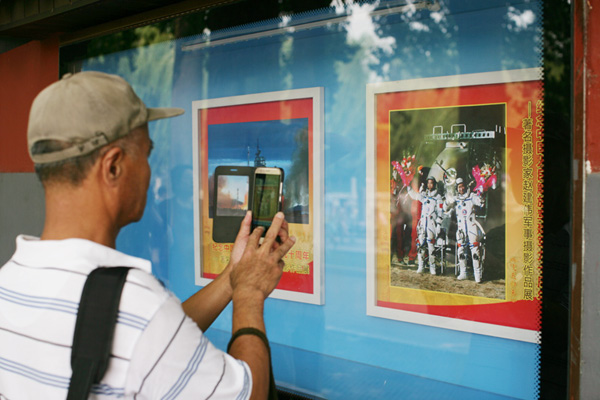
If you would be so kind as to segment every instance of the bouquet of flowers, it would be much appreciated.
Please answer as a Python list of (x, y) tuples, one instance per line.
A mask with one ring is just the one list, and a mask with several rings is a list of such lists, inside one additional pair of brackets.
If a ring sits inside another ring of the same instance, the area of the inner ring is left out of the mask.
[(409, 185), (414, 177), (416, 167), (415, 154), (409, 156), (403, 157), (401, 162), (396, 161), (392, 161), (392, 165), (399, 174), (401, 178), (403, 184), (403, 188)]
[(486, 163), (485, 162), (480, 169), (479, 165), (474, 166), (472, 170), (472, 175), (475, 180), (476, 186), (473, 190), (481, 194), (488, 190), (490, 188), (495, 189), (497, 183), (497, 179), (496, 168)]

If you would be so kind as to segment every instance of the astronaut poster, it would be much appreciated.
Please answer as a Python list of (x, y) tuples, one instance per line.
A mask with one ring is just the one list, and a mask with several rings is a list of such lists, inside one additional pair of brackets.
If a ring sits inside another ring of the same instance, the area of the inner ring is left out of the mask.
[[(206, 285), (225, 269), (234, 243), (214, 239), (213, 232), (215, 214), (220, 212), (224, 215), (244, 215), (248, 209), (249, 176), (238, 175), (220, 176), (215, 180), (216, 167), (246, 168), (251, 167), (277, 167), (284, 171), (282, 210), (288, 223), (290, 235), (296, 237), (295, 247), (284, 257), (285, 265), (282, 278), (270, 297), (314, 304), (323, 304), (322, 239), (323, 226), (321, 217), (322, 201), (322, 88), (310, 88), (194, 101), (192, 105), (194, 121), (194, 208), (196, 275), (196, 285)], [(213, 196), (216, 186), (219, 196)], [(218, 207), (212, 203), (218, 198)]]
[(372, 84), (367, 87), (367, 131), (368, 135), (367, 226), (367, 314), (375, 316), (531, 342), (538, 341), (541, 286), (541, 259), (543, 195), (543, 114), (541, 74), (537, 68)]

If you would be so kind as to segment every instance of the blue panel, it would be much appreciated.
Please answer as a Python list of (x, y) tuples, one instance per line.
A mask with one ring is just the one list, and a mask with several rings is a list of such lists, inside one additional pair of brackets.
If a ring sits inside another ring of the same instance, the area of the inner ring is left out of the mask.
[[(541, 22), (535, 2), (441, 1), (439, 12), (420, 11), (369, 18), (363, 13), (369, 5), (355, 5), (353, 17), (347, 22), (191, 50), (183, 49), (201, 38), (186, 38), (168, 43), (106, 56), (86, 63), (86, 68), (118, 73), (134, 83), (148, 105), (183, 107), (186, 115), (151, 126), (151, 136), (157, 144), (151, 162), (154, 177), (143, 221), (124, 229), (117, 244), (121, 250), (153, 260), (155, 274), (182, 300), (199, 289), (194, 284), (194, 247), (192, 193), (192, 101), (222, 97), (310, 87), (324, 87), (325, 129), (325, 215), (325, 306), (319, 306), (269, 299), (265, 309), (269, 337), (274, 343), (274, 357), (278, 378), (288, 386), (302, 388), (329, 398), (349, 398), (358, 393), (360, 398), (513, 398), (536, 399), (538, 345), (366, 316), (365, 129), (365, 91), (367, 83), (523, 68), (539, 67), (539, 29)], [(209, 331), (212, 339), (222, 342), (223, 331), (231, 330), (231, 310), (229, 306)], [(266, 24), (263, 29), (277, 27)]]
[[(358, 363), (278, 344), (271, 344), (274, 374), (277, 386), (285, 390), (307, 394), (317, 398), (336, 399), (436, 399), (491, 400), (514, 399), (514, 397), (503, 396), (486, 391), (446, 383), (371, 365)], [(206, 333), (210, 340), (219, 348), (225, 349), (230, 336), (228, 332), (212, 329)], [(457, 366), (451, 364), (443, 366), (444, 374), (452, 374)]]

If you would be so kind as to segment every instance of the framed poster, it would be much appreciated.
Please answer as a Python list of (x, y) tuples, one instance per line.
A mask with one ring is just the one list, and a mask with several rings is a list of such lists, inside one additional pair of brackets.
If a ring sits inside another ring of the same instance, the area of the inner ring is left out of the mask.
[[(323, 102), (323, 88), (309, 88), (194, 101), (192, 105), (194, 136), (194, 213), (196, 284), (205, 285), (217, 276), (227, 265), (233, 243), (218, 243), (213, 240), (213, 176), (217, 166), (278, 167), (283, 169), (285, 177), (283, 188), (284, 203), (283, 210), (289, 225), (289, 233), (297, 238), (296, 244), (284, 258), (285, 264), (282, 279), (270, 297), (314, 304), (323, 304), (323, 279), (322, 256), (323, 222), (322, 216), (323, 202)], [(230, 201), (244, 213), (247, 208), (248, 184), (241, 182), (242, 177), (234, 177), (223, 188), (223, 192), (235, 198)]]
[(541, 292), (541, 259), (543, 195), (543, 117), (541, 70), (535, 68), (370, 84), (367, 88), (367, 314), (380, 317), (531, 342), (539, 341)]

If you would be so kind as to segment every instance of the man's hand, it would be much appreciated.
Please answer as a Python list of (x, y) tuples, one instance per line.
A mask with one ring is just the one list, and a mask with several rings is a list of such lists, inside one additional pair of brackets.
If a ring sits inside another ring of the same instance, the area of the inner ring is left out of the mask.
[[(240, 226), (240, 229), (236, 238), (230, 257), (229, 265), (237, 264), (241, 259), (248, 242), (251, 231), (251, 223), (252, 219), (251, 215), (251, 211), (248, 211), (245, 216)], [(273, 244), (274, 248), (279, 247), (280, 243), (284, 243), (289, 238), (288, 223), (283, 219), (278, 233), (279, 241), (276, 240)]]
[[(203, 332), (207, 329), (232, 299), (233, 295), (232, 282), (230, 275), (234, 265), (240, 263), (249, 243), (251, 224), (251, 214), (249, 211), (243, 220), (232, 251), (229, 264), (223, 272), (214, 280), (187, 300), (182, 305), (184, 310), (188, 316), (194, 320)], [(293, 245), (294, 241), (289, 238), (287, 222), (283, 218), (283, 214), (281, 214), (281, 219), (276, 218), (277, 222), (277, 226), (269, 230), (269, 232), (277, 232), (282, 244), (291, 242), (290, 246), (279, 250), (282, 246), (273, 239), (271, 246), (272, 252), (281, 251), (283, 256), (289, 249)], [(260, 302), (264, 301), (265, 297), (261, 291), (252, 297), (257, 297)], [(253, 260), (245, 262), (241, 269), (246, 265)], [(247, 295), (243, 301), (249, 300)], [(258, 309), (262, 310), (262, 303)], [(260, 239), (260, 230), (257, 239)], [(259, 262), (260, 258), (258, 258), (254, 261)], [(264, 253), (267, 247), (261, 251)], [(255, 252), (256, 248), (251, 251)]]
[[(264, 228), (258, 227), (248, 237), (249, 225), (249, 216), (247, 215), (243, 222), (234, 247), (231, 258), (232, 268), (230, 279), (234, 295), (236, 291), (259, 291), (266, 298), (275, 288), (281, 277), (284, 264), (282, 259), (295, 243), (295, 238), (289, 237), (283, 213), (279, 212), (275, 216), (262, 244), (259, 243)], [(240, 254), (240, 248), (244, 243), (245, 247)], [(281, 243), (276, 240), (279, 235)]]

